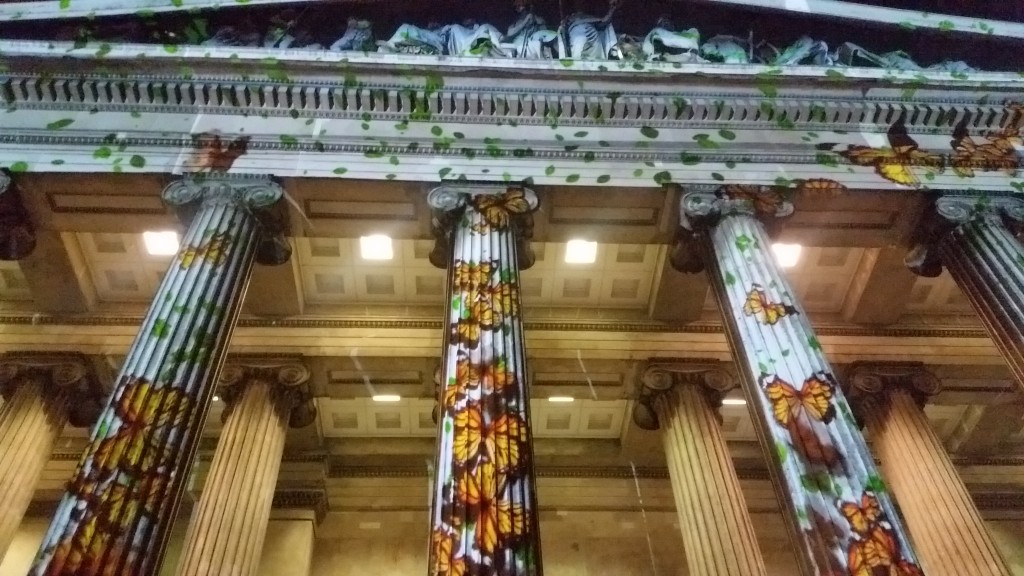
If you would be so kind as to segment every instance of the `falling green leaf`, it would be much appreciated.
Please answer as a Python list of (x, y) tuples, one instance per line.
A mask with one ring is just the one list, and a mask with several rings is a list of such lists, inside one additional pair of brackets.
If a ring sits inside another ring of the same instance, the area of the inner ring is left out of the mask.
[(164, 43), (163, 48), (167, 53), (172, 54), (177, 53), (178, 51), (178, 46), (173, 44), (165, 44)]
[(112, 153), (111, 149), (105, 146), (100, 148), (93, 152), (93, 157), (97, 159), (102, 159), (109, 158)]
[(826, 77), (831, 78), (837, 80), (846, 80), (847, 76), (841, 72), (837, 70), (833, 69), (828, 69), (825, 73)]
[(877, 475), (871, 474), (873, 475), (869, 475), (868, 479), (865, 485), (865, 489), (876, 493), (877, 494), (882, 494), (888, 491), (884, 480)]
[(837, 157), (831, 154), (825, 153), (816, 153), (816, 162), (821, 165), (829, 167), (838, 167), (839, 163)]
[(445, 167), (439, 170), (439, 176), (442, 180), (443, 179), (451, 173), (452, 169), (453, 168), (447, 167)]
[(290, 109), (289, 112), (289, 116), (294, 119), (298, 119), (300, 115), (298, 111), (295, 109)]
[(59, 130), (64, 128), (72, 124), (75, 120), (68, 118), (64, 118), (47, 124), (47, 130)]
[(564, 179), (568, 183), (573, 183), (578, 182), (580, 178), (580, 174), (570, 174)]
[(52, 160), (51, 163), (53, 165), (62, 165), (66, 162), (64, 160), (58, 159), (54, 159), (56, 160)]
[(13, 173), (23, 173), (28, 171), (28, 163), (24, 161), (16, 161), (9, 166), (9, 171)]
[(735, 244), (738, 249), (742, 252), (744, 252), (750, 248), (754, 243), (753, 239), (746, 235), (742, 233), (736, 237)]
[(822, 349), (821, 345), (818, 339), (814, 336), (809, 336), (807, 342), (809, 347), (813, 350), (817, 351), (821, 351)]
[(296, 138), (290, 135), (280, 135), (279, 138), (283, 145), (290, 146), (294, 146), (298, 144), (298, 142)]
[(391, 156), (389, 159), (389, 163), (396, 166), (400, 164), (400, 162), (397, 156)]
[(574, 64), (573, 60), (569, 59), (560, 59), (559, 61), (564, 67), (569, 68), (573, 66)]
[(720, 181), (720, 182), (725, 180), (725, 178), (722, 174), (715, 172), (714, 172), (710, 174), (713, 180)]
[(641, 134), (646, 137), (652, 139), (657, 139), (659, 135), (659, 131), (655, 128), (645, 125), (640, 128)]
[(659, 185), (663, 185), (672, 182), (672, 176), (670, 172), (666, 171), (662, 171), (654, 174), (653, 179), (655, 183)]
[(635, 169), (633, 173), (634, 178), (639, 178), (643, 176), (643, 170), (641, 169)]
[(554, 174), (556, 169), (554, 165), (549, 165), (545, 170), (545, 174), (546, 176), (550, 176)]
[(140, 169), (144, 167), (146, 163), (146, 161), (144, 157), (140, 155), (132, 155), (130, 159), (129, 158), (129, 163), (132, 167)]
[(683, 152), (680, 158), (681, 162), (685, 165), (698, 165), (701, 161), (701, 157), (697, 155)]
[(730, 130), (724, 129), (720, 129), (718, 132), (721, 137), (726, 140), (736, 140), (736, 134)]
[(575, 133), (574, 132), (574, 137), (579, 138), (583, 138), (587, 137), (589, 133), (586, 131), (579, 131)]
[(584, 154), (584, 162), (587, 163), (593, 162), (595, 159), (595, 153), (590, 151), (586, 151)]
[(781, 352), (782, 357), (787, 357), (791, 354), (791, 350), (789, 349), (783, 349)]
[(805, 490), (824, 494), (835, 495), (835, 488), (831, 476), (826, 472), (816, 472), (818, 473), (805, 474), (800, 477), (801, 483)]
[(166, 337), (170, 332), (170, 327), (168, 323), (165, 319), (157, 319), (154, 323), (151, 333), (152, 336), (158, 339), (162, 339)]
[(431, 128), (431, 134), (435, 136), (440, 136), (444, 133), (441, 127), (436, 125)]
[(600, 175), (596, 180), (597, 183), (602, 184), (609, 182), (611, 180), (611, 176), (609, 175)]
[(730, 271), (726, 271), (724, 277), (724, 281), (727, 286), (731, 286), (736, 283), (736, 279), (734, 275)]
[(333, 173), (338, 175), (342, 175), (346, 173), (347, 173), (348, 169), (343, 167), (338, 167), (333, 170)]
[(779, 441), (776, 441), (775, 444), (776, 453), (779, 459), (780, 463), (784, 463), (788, 456), (788, 447), (783, 443)]
[(111, 46), (107, 43), (102, 43), (95, 54), (96, 58), (101, 58), (108, 54), (111, 50)]

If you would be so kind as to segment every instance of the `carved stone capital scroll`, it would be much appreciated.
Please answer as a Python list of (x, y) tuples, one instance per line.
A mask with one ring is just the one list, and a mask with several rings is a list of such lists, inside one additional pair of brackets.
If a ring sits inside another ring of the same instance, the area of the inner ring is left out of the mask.
[(501, 184), (462, 184), (446, 183), (430, 190), (426, 199), (433, 211), (432, 230), (435, 237), (435, 244), (429, 256), (430, 261), (435, 267), (446, 268), (451, 260), (453, 225), (466, 209), (478, 210), (490, 218), (509, 221), (514, 230), (519, 270), (526, 270), (535, 263), (535, 256), (530, 245), (533, 232), (533, 222), (532, 213), (540, 206), (537, 194), (529, 187)]
[(677, 386), (698, 386), (714, 409), (719, 408), (725, 395), (739, 384), (737, 377), (721, 363), (712, 361), (705, 363), (650, 363), (641, 374), (637, 400), (633, 412), (634, 422), (641, 428), (647, 430), (657, 430), (660, 426), (654, 404), (658, 397), (670, 391)]
[(29, 215), (22, 202), (18, 191), (12, 182), (11, 178), (0, 171), (0, 260), (14, 261), (24, 258), (34, 250), (36, 243), (36, 239), (34, 231)]
[(221, 175), (190, 175), (171, 182), (163, 191), (162, 196), (167, 204), (176, 208), (180, 218), (187, 226), (201, 206), (214, 206), (226, 204), (237, 204), (243, 206), (254, 214), (262, 227), (259, 244), (256, 250), (256, 260), (259, 264), (274, 266), (286, 263), (291, 255), (291, 247), (286, 238), (288, 231), (288, 218), (285, 204), (281, 201), (286, 194), (281, 185), (268, 177), (259, 176)]
[(228, 359), (221, 373), (219, 385), (219, 392), (227, 407), (222, 418), (227, 418), (247, 386), (262, 382), (270, 386), (282, 417), (288, 421), (290, 426), (297, 428), (308, 426), (315, 420), (317, 414), (309, 382), (311, 375), (311, 371), (301, 357), (237, 357)]
[(774, 221), (793, 215), (794, 205), (787, 199), (783, 197), (777, 188), (765, 186), (737, 186), (730, 185), (721, 187), (715, 193), (692, 191), (684, 193), (680, 200), (680, 219), (681, 229), (670, 257), (672, 266), (684, 273), (696, 273), (704, 270), (703, 252), (700, 248), (700, 236), (707, 229), (717, 224), (721, 218), (733, 215), (749, 216), (763, 221), (770, 229)]
[(929, 398), (941, 392), (941, 382), (935, 375), (928, 371), (921, 362), (897, 362), (881, 363), (859, 362), (849, 366), (847, 381), (850, 387), (849, 400), (857, 410), (866, 409), (865, 401), (878, 400), (885, 401), (889, 393), (895, 390), (906, 391), (922, 408)]
[(59, 408), (67, 411), (69, 424), (76, 427), (88, 427), (94, 423), (102, 410), (106, 392), (98, 380), (87, 358), (79, 354), (17, 353), (10, 353), (0, 356), (0, 393), (6, 399), (10, 399), (19, 387), (35, 382), (40, 385), (42, 395), (47, 403), (59, 403)]
[(932, 212), (922, 225), (918, 242), (908, 254), (905, 260), (908, 268), (916, 274), (926, 277), (935, 277), (941, 274), (944, 264), (938, 254), (936, 248), (939, 243), (958, 227), (970, 224), (978, 224), (996, 227), (1004, 227), (1019, 235), (1020, 230), (1024, 222), (1024, 199), (1005, 196), (989, 196), (982, 194), (944, 194), (935, 201)]

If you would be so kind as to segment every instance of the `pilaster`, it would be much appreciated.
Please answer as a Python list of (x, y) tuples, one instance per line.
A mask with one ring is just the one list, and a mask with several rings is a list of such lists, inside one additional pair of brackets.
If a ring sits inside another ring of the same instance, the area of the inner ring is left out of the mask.
[(737, 385), (736, 377), (717, 364), (673, 364), (651, 363), (641, 375), (642, 388), (633, 419), (644, 429), (663, 429), (663, 441), (690, 574), (713, 576), (767, 575), (766, 570), (736, 473), (721, 428), (717, 410), (724, 394)]

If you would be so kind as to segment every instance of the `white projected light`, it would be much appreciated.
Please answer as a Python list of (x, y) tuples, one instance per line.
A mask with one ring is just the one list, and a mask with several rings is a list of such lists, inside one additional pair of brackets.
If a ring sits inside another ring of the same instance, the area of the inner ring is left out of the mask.
[(401, 396), (397, 395), (385, 394), (371, 396), (374, 402), (398, 402), (401, 400)]
[(149, 231), (143, 233), (143, 241), (148, 254), (155, 256), (169, 256), (174, 255), (178, 252), (179, 246), (179, 241), (177, 233), (173, 231)]
[(737, 406), (746, 405), (746, 400), (742, 398), (726, 398), (722, 400), (722, 405), (735, 405)]
[(548, 402), (559, 403), (570, 403), (574, 401), (574, 398), (570, 396), (552, 396), (548, 398)]
[(571, 240), (566, 244), (565, 262), (571, 264), (589, 264), (596, 262), (597, 248), (597, 242), (581, 240)]
[(802, 250), (802, 246), (798, 244), (792, 244), (774, 243), (772, 249), (777, 263), (782, 267), (787, 268), (794, 267), (799, 261)]
[(394, 258), (393, 249), (391, 237), (384, 235), (378, 234), (376, 235), (364, 236), (360, 238), (361, 257), (365, 260), (390, 260)]

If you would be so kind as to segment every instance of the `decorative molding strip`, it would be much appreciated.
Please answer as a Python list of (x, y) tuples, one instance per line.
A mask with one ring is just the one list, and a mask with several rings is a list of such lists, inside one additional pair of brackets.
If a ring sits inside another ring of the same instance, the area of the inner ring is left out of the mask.
[(312, 509), (316, 515), (317, 523), (322, 522), (329, 510), (329, 503), (325, 489), (305, 489), (301, 490), (289, 489), (275, 491), (273, 501), (272, 508), (277, 509), (299, 508), (306, 509)]
[[(387, 319), (377, 320), (305, 318), (282, 319), (248, 318), (239, 320), (237, 324), (238, 328), (341, 329), (395, 329), (410, 330), (417, 329), (438, 330), (443, 327), (443, 320), (421, 320)], [(704, 322), (681, 324), (654, 322), (582, 322), (528, 321), (523, 324), (528, 331), (606, 331), (636, 333), (664, 333), (719, 334), (723, 333), (721, 325)], [(817, 333), (825, 336), (919, 338), (988, 338), (986, 331), (979, 327), (885, 327), (881, 328), (862, 326), (823, 325), (815, 327)], [(116, 316), (72, 316), (60, 317), (37, 314), (9, 315), (0, 315), (0, 325), (85, 326), (139, 326), (142, 317)]]

